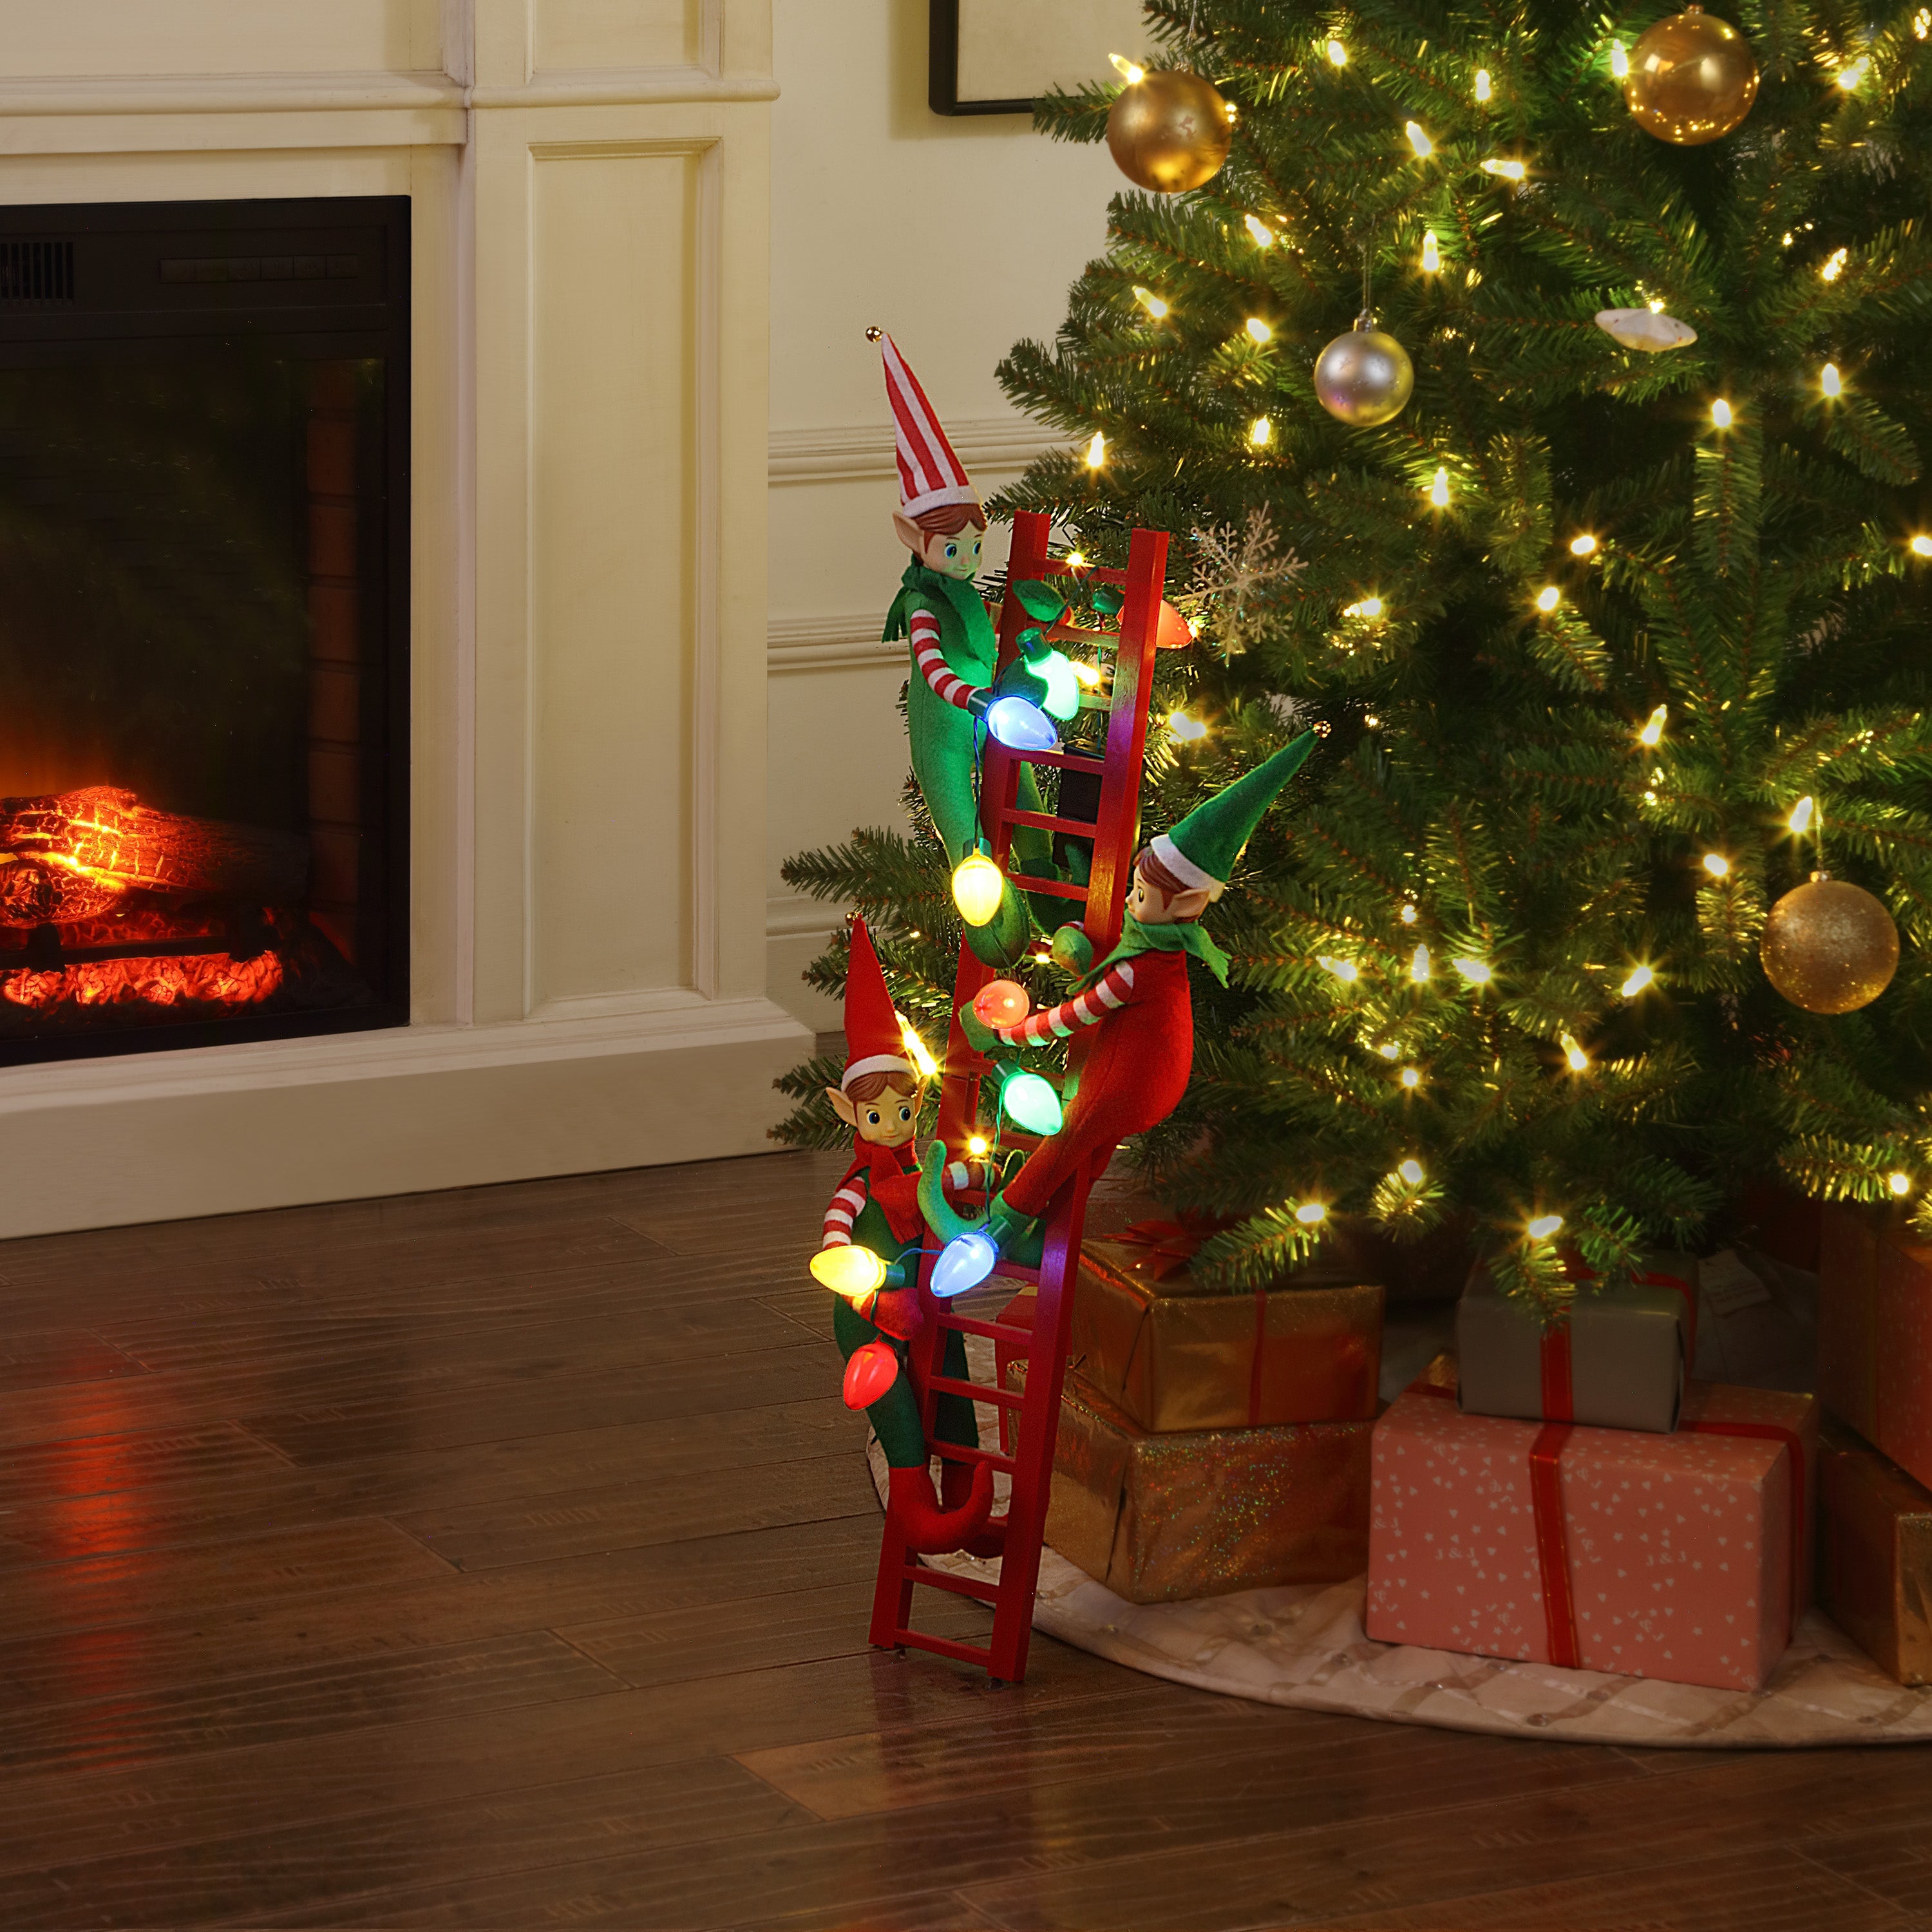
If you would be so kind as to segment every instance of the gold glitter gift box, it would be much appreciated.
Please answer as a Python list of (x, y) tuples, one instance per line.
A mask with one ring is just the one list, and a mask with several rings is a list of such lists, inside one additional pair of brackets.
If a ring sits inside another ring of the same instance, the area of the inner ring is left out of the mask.
[(1822, 1432), (1818, 1474), (1821, 1535), (1817, 1594), (1821, 1606), (1854, 1641), (1902, 1684), (1932, 1683), (1932, 1493), (1849, 1429), (1827, 1420)]
[[(1069, 1375), (1062, 1400), (1046, 1540), (1058, 1551), (1127, 1601), (1143, 1604), (1212, 1596), (1252, 1588), (1347, 1580), (1366, 1568), (1372, 1423), (1368, 1420), (1162, 1432), (1148, 1432), (1077, 1375)], [(1023, 1379), (1024, 1363), (1010, 1367), (1010, 1383)]]
[(1244, 1292), (1204, 1292), (1194, 1284), (1186, 1263), (1189, 1244), (1090, 1240), (1085, 1246), (1072, 1317), (1069, 1359), (1086, 1383), (1150, 1432), (1226, 1430), (1302, 1422), (1370, 1421), (1376, 1414), (1385, 1291), (1340, 1268), (1300, 1272), (1276, 1287)]

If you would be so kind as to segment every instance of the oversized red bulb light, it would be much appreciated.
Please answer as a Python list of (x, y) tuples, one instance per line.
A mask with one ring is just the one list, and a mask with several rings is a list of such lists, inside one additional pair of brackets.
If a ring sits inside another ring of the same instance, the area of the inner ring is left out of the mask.
[(1030, 998), (1026, 990), (1018, 983), (1006, 979), (996, 979), (986, 984), (974, 998), (974, 1012), (982, 1024), (996, 1028), (1016, 1026), (1027, 1017), (1030, 1008)]
[(848, 1361), (842, 1388), (845, 1405), (855, 1411), (865, 1409), (886, 1394), (896, 1378), (898, 1370), (898, 1358), (890, 1345), (880, 1340), (860, 1345)]

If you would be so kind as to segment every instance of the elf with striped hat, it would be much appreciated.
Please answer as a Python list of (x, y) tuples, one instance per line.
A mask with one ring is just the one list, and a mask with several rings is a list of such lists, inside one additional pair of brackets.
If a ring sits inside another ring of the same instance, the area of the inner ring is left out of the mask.
[[(872, 328), (867, 336), (880, 344), (894, 429), (900, 491), (893, 528), (911, 555), (883, 633), (886, 641), (908, 638), (913, 662), (908, 704), (913, 769), (952, 866), (975, 849), (980, 833), (974, 782), (976, 740), (985, 712), (997, 698), (1017, 694), (1038, 704), (1048, 688), (1022, 657), (996, 680), (998, 637), (974, 584), (988, 518), (919, 382), (890, 336)], [(992, 965), (1010, 965), (1024, 952), (1033, 930), (1027, 910), (1010, 883), (992, 922), (965, 932), (974, 954)], [(1034, 828), (1016, 830), (1010, 864), (1018, 875), (1055, 878), (1048, 835)], [(1030, 766), (1019, 777), (1022, 809), (1043, 811)]]
[[(968, 1547), (977, 1555), (998, 1553), (1000, 1526), (989, 1526), (991, 1466), (949, 1460), (942, 1462), (942, 1500), (934, 1494), (927, 1442), (904, 1350), (922, 1320), (916, 1280), (926, 1230), (917, 1195), (920, 1177), (913, 1150), (924, 1086), (863, 920), (853, 920), (844, 1006), (848, 1060), (838, 1086), (825, 1090), (835, 1112), (854, 1132), (854, 1158), (827, 1206), (814, 1276), (834, 1289), (833, 1336), (848, 1364), (848, 1402), (865, 1408), (890, 1466), (889, 1504), (914, 1550), (929, 1553)], [(934, 1431), (939, 1442), (977, 1448), (977, 1426), (970, 1400), (943, 1392), (938, 1398)], [(964, 1381), (969, 1376), (962, 1337), (949, 1330), (944, 1339), (940, 1373)], [(957, 1185), (979, 1178), (963, 1171), (951, 1177)]]
[[(980, 1277), (992, 1266), (992, 1250), (1006, 1254), (1024, 1246), (1059, 1189), (1093, 1156), (1160, 1123), (1180, 1102), (1191, 1072), (1194, 1036), (1186, 961), (1198, 958), (1225, 986), (1228, 961), (1198, 922), (1201, 914), (1223, 893), (1239, 854), (1274, 799), (1304, 762), (1316, 740), (1307, 731), (1196, 808), (1138, 855), (1119, 944), (1078, 980), (1070, 998), (1010, 1028), (988, 1028), (968, 1005), (958, 1014), (962, 1028), (976, 1052), (1056, 1041), (1089, 1027), (1096, 1030), (1059, 1130), (1036, 1148), (993, 1203), (982, 1226), (964, 1221), (929, 1182), (921, 1194), (931, 1225), (950, 1243), (970, 1234), (983, 1238), (960, 1252), (985, 1257)], [(970, 1267), (950, 1269), (938, 1268), (962, 1287), (973, 1284)], [(928, 1172), (936, 1178), (944, 1148), (937, 1142), (928, 1153)]]

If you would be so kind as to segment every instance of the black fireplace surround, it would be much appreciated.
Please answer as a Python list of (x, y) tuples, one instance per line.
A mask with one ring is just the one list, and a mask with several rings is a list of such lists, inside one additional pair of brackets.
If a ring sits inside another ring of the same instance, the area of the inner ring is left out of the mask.
[(407, 1022), (409, 201), (389, 197), (0, 207), (0, 1064), (402, 1025)]

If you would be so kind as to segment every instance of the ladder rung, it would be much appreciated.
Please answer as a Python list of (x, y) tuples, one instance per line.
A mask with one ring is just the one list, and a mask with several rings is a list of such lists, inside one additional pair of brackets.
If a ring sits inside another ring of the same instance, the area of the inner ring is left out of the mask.
[(997, 1470), (1011, 1474), (1016, 1472), (1016, 1465), (1012, 1458), (995, 1452), (949, 1442), (946, 1446), (946, 1460), (970, 1462), (987, 1462)]
[(1022, 1395), (988, 1385), (982, 1385), (950, 1378), (935, 1376), (930, 1378), (929, 1386), (937, 1392), (959, 1395), (974, 1401), (982, 1401), (1005, 1407), (1019, 1408), (1024, 1400)]
[(1006, 824), (1052, 832), (1060, 832), (1086, 838), (1094, 837), (1097, 829), (1094, 822), (1070, 820), (1047, 814), (1015, 809), (1001, 811), (998, 815)]
[[(1088, 887), (1056, 880), (1047, 880), (1016, 873), (1009, 875), (1010, 881), (1021, 892), (1030, 894), (1036, 892), (1085, 902), (1089, 896)], [(1091, 828), (1081, 836), (1088, 836)]]
[(998, 1602), (998, 1590), (994, 1583), (928, 1568), (908, 1564), (907, 1574), (910, 1581), (991, 1603)]
[(941, 1312), (938, 1318), (940, 1328), (1011, 1344), (1023, 1350), (1033, 1341), (1033, 1331), (1029, 1328), (959, 1315), (948, 1311)]
[(908, 1628), (901, 1628), (893, 1633), (898, 1642), (991, 1670), (992, 1654), (990, 1648), (971, 1646), (930, 1635)]
[(1037, 1287), (1040, 1280), (1040, 1271), (1038, 1268), (1004, 1262), (997, 1265), (990, 1279), (1011, 1279)]
[(1105, 760), (1084, 754), (1048, 751), (1032, 752), (1014, 752), (1013, 756), (1030, 764), (1101, 775), (1106, 772)]

